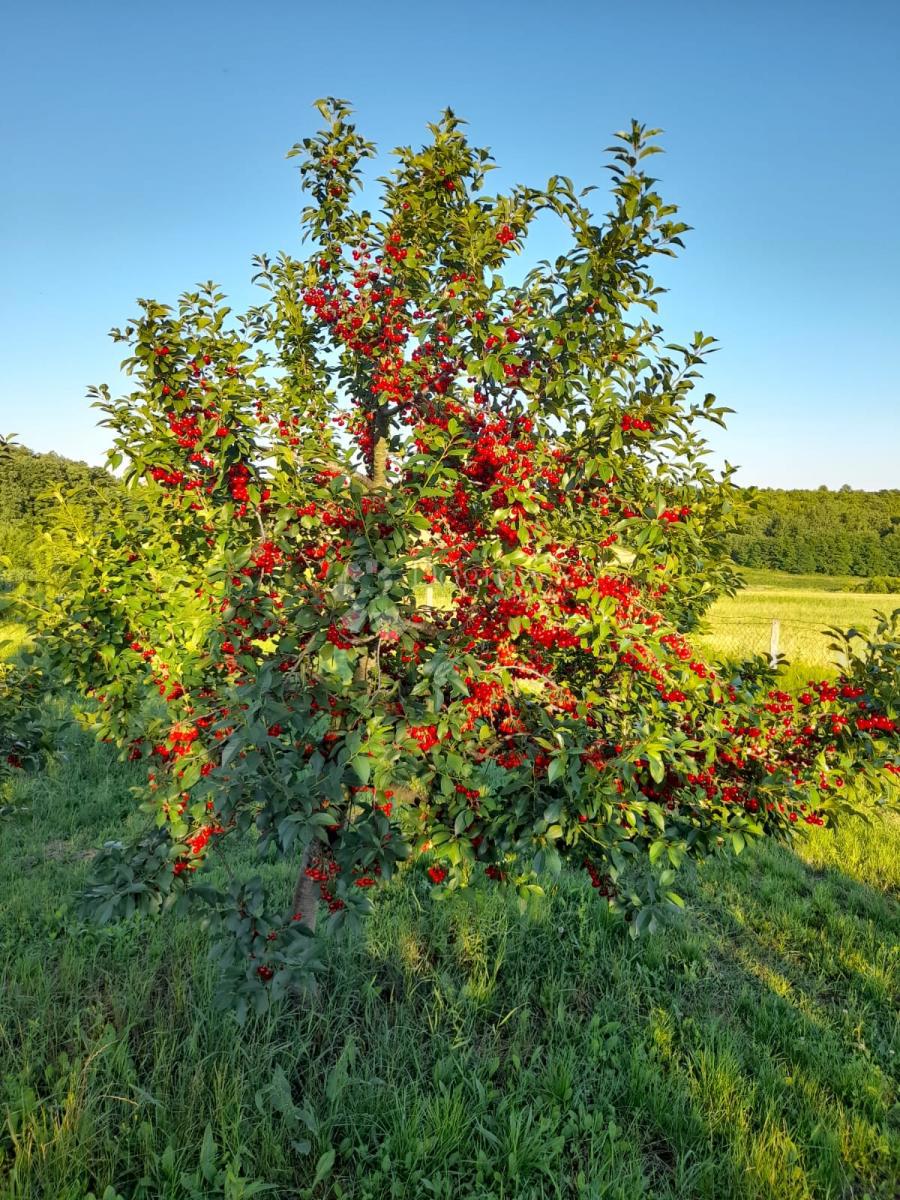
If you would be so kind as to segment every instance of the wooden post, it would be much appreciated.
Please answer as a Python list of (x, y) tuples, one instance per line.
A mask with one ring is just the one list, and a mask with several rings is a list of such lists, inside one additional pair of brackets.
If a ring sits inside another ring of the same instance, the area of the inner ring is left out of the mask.
[(428, 585), (425, 590), (425, 604), (428, 608), (433, 607), (434, 601), (434, 590), (432, 586)]
[(774, 668), (777, 664), (779, 649), (779, 644), (780, 622), (778, 619), (773, 619), (771, 624), (770, 645), (770, 665)]
[(304, 850), (299, 867), (298, 875), (292, 899), (292, 914), (301, 914), (303, 924), (311, 933), (315, 933), (320, 895), (320, 890), (318, 882), (311, 879), (305, 873), (312, 860), (311, 845), (308, 845)]

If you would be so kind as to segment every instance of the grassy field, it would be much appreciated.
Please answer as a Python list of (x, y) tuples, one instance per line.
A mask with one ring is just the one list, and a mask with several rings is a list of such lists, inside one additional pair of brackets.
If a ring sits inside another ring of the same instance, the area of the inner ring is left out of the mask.
[[(476, 890), (438, 905), (407, 878), (389, 887), (362, 936), (332, 941), (318, 1007), (257, 1020), (242, 1031), (213, 1008), (203, 932), (176, 918), (99, 929), (77, 923), (70, 909), (97, 845), (134, 827), (132, 788), (143, 780), (139, 767), (117, 763), (111, 751), (73, 730), (56, 761), (41, 776), (17, 779), (0, 800), (0, 1196), (13, 1200), (234, 1200), (262, 1193), (284, 1200), (563, 1200), (758, 1200), (894, 1200), (900, 1172), (900, 823), (884, 819), (832, 833), (811, 829), (793, 850), (759, 846), (733, 860), (709, 862), (686, 880), (687, 912), (669, 930), (634, 944), (579, 875), (570, 874), (525, 916), (504, 892)], [(875, 598), (831, 595), (826, 623), (858, 620), (855, 605)], [(760, 603), (756, 588), (733, 604)], [(774, 587), (779, 606), (795, 589)], [(820, 596), (807, 596), (816, 623)], [(287, 871), (271, 869), (288, 890)]]
[(773, 570), (742, 567), (738, 569), (746, 581), (748, 587), (755, 589), (800, 590), (819, 592), (851, 592), (864, 581), (858, 577), (846, 575), (806, 574), (792, 574)]
[[(840, 592), (836, 585), (844, 582), (843, 577), (815, 576), (791, 576), (773, 572), (744, 572), (749, 585), (734, 597), (726, 597), (716, 602), (708, 616), (710, 632), (698, 640), (708, 651), (721, 657), (738, 658), (745, 654), (769, 654), (772, 620), (779, 620), (779, 650), (801, 674), (806, 670), (818, 672), (835, 666), (836, 655), (830, 648), (830, 638), (821, 632), (828, 627), (872, 629), (874, 611), (891, 611), (900, 605), (900, 595)], [(797, 580), (803, 580), (807, 586), (799, 586)]]

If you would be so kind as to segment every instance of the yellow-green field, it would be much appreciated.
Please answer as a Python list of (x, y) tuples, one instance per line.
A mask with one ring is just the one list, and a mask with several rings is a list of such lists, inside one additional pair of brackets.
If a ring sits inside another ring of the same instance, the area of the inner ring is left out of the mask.
[(753, 583), (735, 596), (723, 598), (716, 602), (708, 616), (709, 633), (696, 640), (716, 656), (735, 658), (769, 652), (772, 621), (779, 620), (779, 650), (791, 663), (813, 668), (835, 666), (835, 652), (829, 648), (831, 639), (822, 631), (828, 627), (872, 629), (874, 611), (891, 611), (900, 605), (900, 595), (838, 592), (770, 583)]

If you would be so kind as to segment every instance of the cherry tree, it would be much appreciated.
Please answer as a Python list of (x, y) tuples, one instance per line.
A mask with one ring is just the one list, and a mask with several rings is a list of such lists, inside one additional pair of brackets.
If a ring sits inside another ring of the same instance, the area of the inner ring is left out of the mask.
[[(658, 323), (654, 258), (676, 254), (686, 228), (646, 171), (657, 133), (634, 122), (610, 148), (611, 208), (601, 218), (567, 178), (490, 195), (491, 153), (472, 145), (449, 110), (420, 149), (401, 147), (377, 184), (365, 171), (376, 150), (359, 135), (344, 101), (320, 102), (323, 129), (294, 148), (308, 202), (302, 220), (308, 254), (256, 260), (262, 302), (238, 318), (213, 283), (183, 296), (175, 309), (148, 299), (116, 338), (128, 346), (129, 395), (95, 391), (126, 483), (46, 616), (45, 641), (72, 683), (93, 699), (84, 718), (147, 767), (147, 833), (135, 844), (106, 846), (86, 900), (100, 920), (198, 902), (213, 917), (224, 992), (243, 1014), (308, 978), (317, 965), (319, 914), (332, 926), (360, 919), (401, 863), (439, 895), (479, 880), (516, 887), (525, 898), (569, 863), (640, 933), (681, 903), (674, 881), (682, 861), (810, 823), (829, 824), (870, 797), (896, 794), (896, 627), (885, 617), (877, 639), (852, 638), (843, 677), (791, 697), (762, 659), (734, 669), (708, 662), (690, 639), (711, 601), (737, 584), (723, 550), (743, 508), (729, 468), (718, 476), (708, 467), (702, 428), (728, 411), (696, 389), (712, 338), (668, 344)], [(231, 867), (233, 842), (295, 864), (293, 895)], [(560, 253), (526, 271), (518, 263), (536, 218), (554, 220)], [(232, 883), (215, 887), (205, 867), (221, 858)]]

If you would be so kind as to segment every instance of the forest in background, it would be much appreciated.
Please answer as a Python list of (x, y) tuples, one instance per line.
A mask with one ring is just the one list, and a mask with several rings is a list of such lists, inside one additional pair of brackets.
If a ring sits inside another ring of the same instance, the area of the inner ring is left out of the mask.
[(743, 566), (803, 574), (849, 575), (864, 577), (900, 575), (900, 490), (862, 491), (846, 487), (839, 490), (758, 489), (755, 510), (746, 520), (743, 532), (730, 538), (730, 549), (734, 561)]
[[(845, 487), (839, 490), (760, 489), (755, 492), (755, 509), (747, 519), (743, 531), (730, 539), (731, 556), (738, 565), (801, 574), (846, 575), (862, 578), (900, 577), (900, 489), (865, 491)], [(91, 467), (55, 454), (37, 453), (15, 445), (0, 462), (0, 561), (0, 572), (8, 585), (26, 577), (45, 578), (58, 556), (71, 552), (71, 533), (103, 504), (104, 495), (119, 484), (104, 468)], [(68, 498), (67, 511), (63, 514), (52, 493), (59, 491)]]

